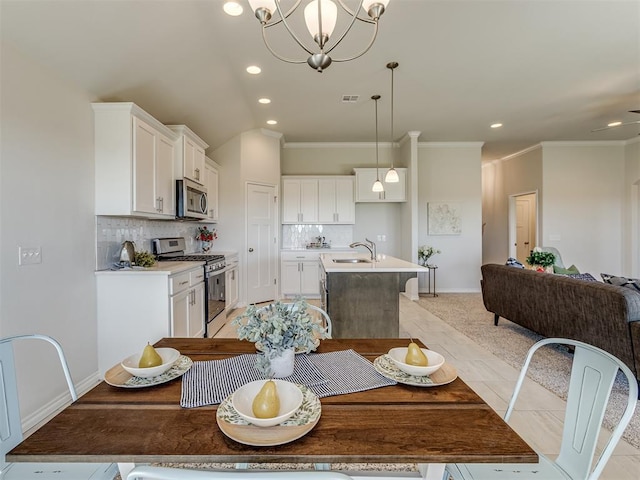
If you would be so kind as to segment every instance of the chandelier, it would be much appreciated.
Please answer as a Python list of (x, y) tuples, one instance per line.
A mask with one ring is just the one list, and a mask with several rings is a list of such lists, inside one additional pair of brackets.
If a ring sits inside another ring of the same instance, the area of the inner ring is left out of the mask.
[(396, 62), (391, 62), (386, 65), (391, 71), (391, 141), (390, 145), (391, 147), (391, 161), (392, 159), (391, 168), (387, 172), (385, 178), (385, 183), (395, 183), (399, 182), (399, 177), (394, 165), (394, 130), (393, 126), (394, 116), (394, 84), (393, 77), (394, 69), (398, 67), (399, 64)]
[[(296, 0), (294, 4), (288, 11), (284, 12), (281, 6), (282, 0), (248, 0), (250, 6), (262, 26), (262, 36), (267, 49), (277, 58), (288, 63), (300, 64), (305, 62), (314, 69), (320, 72), (329, 67), (332, 62), (344, 62), (356, 59), (365, 54), (372, 46), (376, 38), (378, 30), (378, 20), (385, 10), (390, 0), (357, 0), (357, 8), (353, 11), (346, 5), (344, 0), (335, 0), (348, 16), (346, 29), (334, 41), (332, 36), (338, 19), (338, 8), (332, 0), (315, 0), (308, 2), (304, 9), (304, 17), (308, 32), (316, 45), (310, 48), (306, 45), (292, 29), (288, 19), (292, 13), (298, 9), (303, 0)], [(348, 58), (332, 59), (329, 55), (335, 47), (339, 45), (357, 21), (373, 25), (373, 33), (370, 41), (361, 52)], [(287, 58), (275, 52), (267, 40), (266, 29), (281, 24), (293, 39), (310, 56), (305, 60), (299, 60)], [(368, 18), (359, 15), (360, 9), (364, 10), (367, 14)], [(273, 19), (275, 12), (277, 16)]]
[(370, 98), (375, 101), (375, 139), (376, 161), (376, 180), (372, 187), (372, 191), (378, 193), (384, 191), (384, 187), (379, 177), (379, 155), (378, 132), (378, 100), (382, 97), (379, 95), (374, 95)]

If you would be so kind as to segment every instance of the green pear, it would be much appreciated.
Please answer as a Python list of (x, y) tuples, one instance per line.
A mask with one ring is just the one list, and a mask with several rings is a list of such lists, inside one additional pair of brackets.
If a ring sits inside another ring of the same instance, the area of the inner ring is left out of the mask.
[(148, 343), (145, 347), (139, 361), (139, 368), (147, 368), (159, 366), (163, 363), (162, 357), (158, 354), (154, 347)]
[(280, 408), (280, 400), (278, 395), (276, 383), (272, 380), (268, 380), (262, 387), (254, 399), (252, 405), (252, 410), (255, 417), (260, 418), (272, 418), (278, 415)]
[(410, 365), (419, 366), (428, 366), (428, 361), (426, 356), (417, 344), (412, 341), (408, 346), (407, 353), (405, 359), (405, 363)]

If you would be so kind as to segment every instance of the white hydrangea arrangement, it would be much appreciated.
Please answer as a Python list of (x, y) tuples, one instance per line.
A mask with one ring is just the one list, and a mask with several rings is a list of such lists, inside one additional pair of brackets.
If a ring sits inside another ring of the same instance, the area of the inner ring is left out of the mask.
[(441, 253), (441, 251), (431, 246), (423, 245), (418, 248), (418, 257), (421, 265), (427, 265), (429, 258), (435, 254)]
[(316, 321), (307, 311), (307, 303), (302, 297), (298, 297), (293, 303), (283, 303), (279, 301), (262, 308), (250, 305), (243, 314), (235, 318), (230, 324), (237, 326), (238, 339), (254, 342), (259, 353), (257, 358), (256, 367), (266, 375), (270, 373), (271, 359), (281, 355), (285, 350), (293, 349), (298, 353), (309, 353), (317, 348), (320, 340), (328, 337), (325, 327)]

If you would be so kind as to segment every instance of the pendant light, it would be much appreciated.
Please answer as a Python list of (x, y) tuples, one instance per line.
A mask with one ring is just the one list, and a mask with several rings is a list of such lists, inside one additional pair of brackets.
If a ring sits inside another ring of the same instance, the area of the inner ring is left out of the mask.
[(389, 183), (399, 183), (399, 177), (397, 172), (394, 167), (394, 99), (394, 69), (398, 67), (399, 64), (396, 62), (391, 62), (386, 65), (391, 71), (391, 162), (392, 160), (391, 168), (387, 171), (384, 182)]
[(382, 183), (379, 178), (379, 159), (378, 136), (378, 100), (382, 97), (379, 95), (375, 95), (371, 97), (375, 102), (375, 138), (376, 160), (376, 180), (372, 187), (372, 192), (383, 192), (384, 188)]

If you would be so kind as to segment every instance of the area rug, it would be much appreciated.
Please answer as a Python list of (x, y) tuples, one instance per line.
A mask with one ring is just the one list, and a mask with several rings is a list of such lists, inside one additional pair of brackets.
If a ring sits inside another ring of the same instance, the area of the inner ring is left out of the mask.
[[(443, 293), (436, 297), (430, 296), (420, 296), (419, 305), (504, 361), (519, 370), (523, 363), (529, 348), (543, 337), (521, 326), (501, 318), (498, 327), (494, 327), (494, 314), (485, 310), (480, 293)], [(529, 377), (561, 398), (566, 399), (572, 357), (565, 347), (550, 347), (539, 350), (528, 371)], [(611, 430), (621, 416), (626, 403), (628, 385), (625, 377), (621, 373), (616, 380), (604, 421), (605, 428)], [(640, 409), (636, 409), (634, 416), (622, 437), (635, 447), (640, 449)]]

